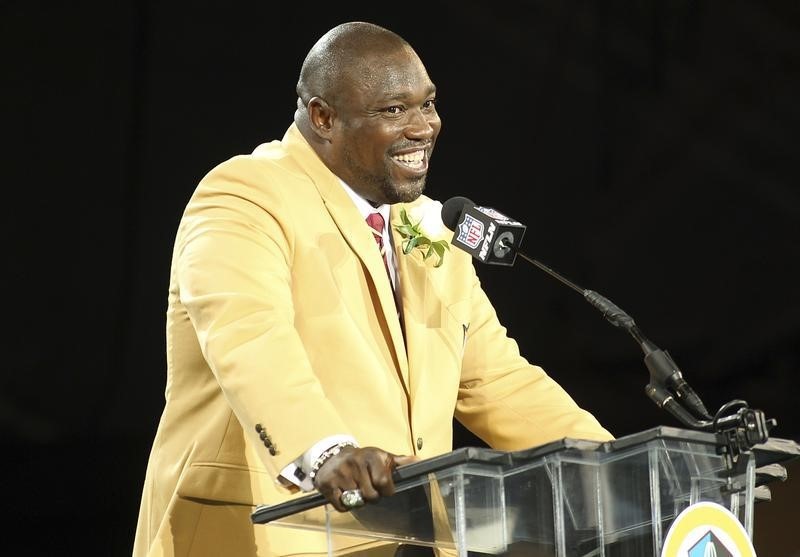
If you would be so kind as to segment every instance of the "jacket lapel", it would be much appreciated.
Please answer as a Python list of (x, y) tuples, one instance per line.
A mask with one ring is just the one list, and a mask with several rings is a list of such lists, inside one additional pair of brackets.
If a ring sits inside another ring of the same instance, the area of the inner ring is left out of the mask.
[(391, 208), (390, 226), (398, 272), (400, 288), (400, 301), (404, 326), (406, 346), (408, 353), (409, 374), (407, 384), (412, 401), (418, 384), (420, 370), (415, 363), (413, 356), (420, 353), (415, 351), (415, 347), (424, 345), (417, 335), (426, 334), (426, 324), (429, 318), (425, 315), (426, 307), (426, 299), (429, 287), (427, 272), (427, 263), (423, 261), (421, 252), (417, 250), (407, 255), (403, 254), (402, 245), (403, 238), (393, 227), (401, 223), (400, 211), (403, 206), (407, 208), (414, 204), (396, 204)]
[(315, 154), (293, 123), (284, 137), (284, 143), (291, 154), (300, 161), (317, 188), (329, 213), (347, 243), (367, 270), (378, 297), (380, 311), (386, 324), (404, 385), (408, 390), (409, 371), (405, 344), (398, 314), (398, 310), (391, 284), (387, 277), (383, 260), (376, 246), (374, 236), (338, 180)]

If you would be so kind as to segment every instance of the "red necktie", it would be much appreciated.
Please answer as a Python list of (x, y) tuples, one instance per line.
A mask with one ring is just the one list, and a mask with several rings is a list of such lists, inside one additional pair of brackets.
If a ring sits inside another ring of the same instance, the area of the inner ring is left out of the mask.
[(383, 260), (390, 286), (392, 288), (394, 301), (397, 309), (397, 314), (405, 339), (405, 331), (403, 327), (401, 311), (401, 303), (398, 297), (398, 293), (394, 288), (394, 282), (392, 279), (393, 275), (390, 269), (383, 240), (383, 232), (385, 221), (384, 217), (379, 213), (372, 213), (366, 217), (366, 221), (372, 230), (375, 241)]
[(385, 267), (391, 283), (391, 275), (383, 241), (383, 233), (385, 222), (384, 217), (379, 213), (372, 213), (366, 217), (366, 221), (372, 230), (374, 238), (384, 262)]

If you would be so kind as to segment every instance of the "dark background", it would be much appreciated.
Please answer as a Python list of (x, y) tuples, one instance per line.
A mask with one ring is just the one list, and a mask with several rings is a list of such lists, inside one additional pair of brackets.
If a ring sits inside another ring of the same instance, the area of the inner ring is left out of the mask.
[[(428, 182), (428, 193), (440, 199), (463, 194), (528, 223), (525, 250), (585, 288), (595, 289), (626, 309), (658, 347), (668, 349), (710, 409), (740, 397), (779, 421), (773, 436), (800, 440), (800, 193), (797, 186), (800, 155), (800, 6), (795, 0), (619, 2), (564, 0), (517, 2), (435, 1), (422, 4), (267, 2), (44, 2), (4, 0), (0, 5), (0, 42), (2, 57), (3, 198), (4, 280), (7, 302), (0, 412), (0, 440), (4, 449), (4, 545), (26, 555), (129, 555), (147, 455), (162, 406), (165, 375), (164, 320), (171, 243), (183, 207), (198, 180), (216, 163), (282, 135), (291, 122), (299, 64), (314, 41), (333, 25), (353, 19), (376, 22), (398, 32), (414, 45), (438, 87), (443, 127)], [(479, 274), (500, 315), (528, 358), (543, 366), (618, 436), (675, 421), (644, 397), (647, 373), (636, 345), (573, 292), (521, 262), (513, 268), (479, 267)], [(799, 524), (800, 466), (791, 465), (789, 482), (773, 486), (773, 501), (756, 506), (756, 548), (767, 557), (800, 556), (800, 542), (790, 528)], [(475, 442), (461, 431), (458, 444)]]

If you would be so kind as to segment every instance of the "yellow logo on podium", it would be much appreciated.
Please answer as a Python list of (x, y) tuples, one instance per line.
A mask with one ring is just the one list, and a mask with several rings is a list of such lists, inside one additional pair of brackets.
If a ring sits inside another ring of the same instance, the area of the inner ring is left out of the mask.
[(710, 502), (702, 502), (690, 506), (680, 513), (671, 526), (665, 539), (661, 557), (757, 557), (752, 543), (743, 526), (731, 512), (721, 505)]

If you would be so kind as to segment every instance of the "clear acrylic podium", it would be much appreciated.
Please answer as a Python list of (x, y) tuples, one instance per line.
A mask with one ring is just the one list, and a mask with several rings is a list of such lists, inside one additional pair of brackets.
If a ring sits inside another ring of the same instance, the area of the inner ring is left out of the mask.
[(667, 427), (659, 427), (606, 443), (599, 443), (567, 439), (523, 451), (506, 452), (477, 448), (466, 448), (400, 468), (396, 473), (397, 494), (344, 514), (334, 510), (317, 494), (269, 507), (259, 507), (253, 514), (253, 523), (269, 523), (271, 527), (288, 527), (328, 532), (329, 554), (334, 555), (344, 548), (337, 540), (343, 536), (437, 547), (452, 555), (511, 555), (569, 557), (588, 556), (640, 557), (660, 554), (669, 524), (689, 505), (706, 500), (719, 504), (732, 511), (752, 538), (755, 466), (786, 460), (786, 456), (756, 451), (742, 455), (732, 470), (727, 464), (719, 435)]

